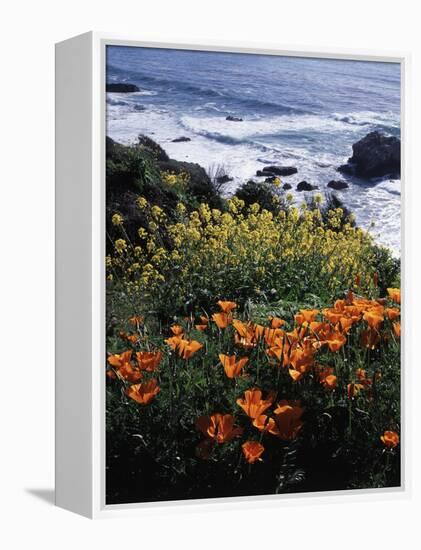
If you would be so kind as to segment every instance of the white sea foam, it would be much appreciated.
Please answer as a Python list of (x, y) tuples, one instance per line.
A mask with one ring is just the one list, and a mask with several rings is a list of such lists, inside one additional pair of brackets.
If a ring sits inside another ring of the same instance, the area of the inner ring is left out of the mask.
[(307, 131), (326, 133), (341, 131), (356, 132), (360, 132), (359, 126), (350, 123), (337, 117), (328, 117), (316, 115), (310, 115), (299, 114), (295, 115), (286, 115), (263, 118), (246, 119), (240, 122), (227, 121), (224, 116), (206, 117), (183, 116), (180, 121), (183, 127), (187, 130), (209, 138), (219, 139), (223, 139), (235, 141), (253, 138), (260, 136), (270, 136), (275, 135), (280, 136), (285, 133), (291, 133)]

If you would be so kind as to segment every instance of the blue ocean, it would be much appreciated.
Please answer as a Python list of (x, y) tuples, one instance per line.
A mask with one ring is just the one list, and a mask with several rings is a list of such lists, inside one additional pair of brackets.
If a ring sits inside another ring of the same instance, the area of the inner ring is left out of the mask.
[[(317, 186), (322, 193), (331, 179), (345, 179), (336, 169), (352, 155), (352, 144), (374, 129), (398, 137), (400, 132), (400, 65), (389, 63), (258, 55), (109, 46), (107, 50), (107, 82), (130, 82), (139, 86), (139, 93), (107, 93), (107, 135), (123, 143), (134, 142), (140, 133), (149, 135), (163, 147), (172, 158), (198, 163), (211, 172), (221, 165), (234, 180), (225, 187), (228, 195), (242, 183), (255, 176), (256, 171), (268, 164), (279, 164), (297, 167), (298, 173), (281, 179), (293, 185), (294, 201), (302, 201), (302, 194), (294, 190), (297, 183), (303, 180)], [(355, 215), (359, 225), (370, 230), (378, 242), (391, 248), (397, 256), (400, 250), (400, 180), (385, 179), (370, 181), (346, 177), (350, 188), (336, 192)], [(188, 142), (172, 142), (181, 136), (191, 138)], [(243, 119), (239, 121), (226, 120), (227, 116)]]

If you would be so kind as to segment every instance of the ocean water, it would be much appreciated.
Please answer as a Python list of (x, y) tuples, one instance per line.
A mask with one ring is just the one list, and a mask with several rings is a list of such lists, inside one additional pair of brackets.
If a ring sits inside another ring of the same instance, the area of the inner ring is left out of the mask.
[[(174, 50), (113, 46), (107, 48), (107, 81), (136, 83), (142, 91), (128, 94), (107, 93), (107, 135), (123, 143), (133, 143), (140, 133), (148, 135), (160, 144), (172, 158), (198, 163), (211, 172), (220, 164), (234, 180), (225, 187), (228, 195), (242, 183), (255, 176), (256, 171), (269, 164), (294, 165), (299, 173), (280, 179), (293, 185), (294, 198), (298, 203), (304, 196), (294, 190), (297, 183), (304, 180), (324, 190), (331, 179), (346, 179), (351, 187), (337, 193), (356, 216), (358, 224), (372, 232), (378, 242), (390, 248), (396, 256), (400, 253), (400, 202), (401, 183), (398, 179), (364, 180), (343, 176), (335, 170), (352, 155), (352, 144), (374, 129), (394, 136), (400, 136), (400, 68), (398, 64), (386, 63)], [(172, 143), (173, 139), (181, 136), (190, 137), (190, 142)], [(243, 118), (242, 122), (226, 121), (228, 115)]]

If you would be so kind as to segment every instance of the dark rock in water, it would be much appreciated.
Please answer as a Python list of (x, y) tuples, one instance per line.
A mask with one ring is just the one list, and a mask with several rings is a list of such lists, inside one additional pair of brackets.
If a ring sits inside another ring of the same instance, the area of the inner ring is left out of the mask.
[(344, 173), (366, 178), (381, 177), (390, 174), (400, 176), (401, 153), (400, 149), (400, 139), (392, 136), (387, 136), (377, 131), (367, 134), (364, 138), (352, 145), (353, 155), (349, 158), (348, 163), (339, 167), (338, 171)]
[(233, 178), (225, 174), (225, 175), (220, 176), (216, 178), (216, 182), (220, 184), (229, 183), (227, 182), (233, 181)]
[(176, 138), (171, 141), (175, 143), (182, 142), (187, 142), (191, 141), (191, 138), (183, 136)]
[[(270, 177), (266, 177), (265, 182), (266, 183), (274, 183), (275, 180), (280, 178), (276, 177), (278, 176), (268, 176)], [(265, 172), (264, 175), (266, 175)]]
[(228, 121), (232, 121), (239, 122), (244, 120), (241, 118), (230, 115), (226, 117), (226, 120)]
[(342, 180), (331, 180), (327, 185), (327, 187), (337, 190), (340, 190), (345, 189), (349, 187), (348, 183)]
[(288, 176), (294, 174), (298, 171), (296, 167), (288, 166), (276, 166), (273, 165), (264, 167), (260, 172), (260, 170), (256, 172), (256, 175), (269, 176)]
[(352, 164), (348, 161), (348, 163), (340, 166), (337, 169), (337, 171), (343, 174), (347, 175), (351, 175), (351, 176), (356, 174), (356, 166)]
[(135, 92), (139, 92), (140, 88), (137, 86), (133, 84), (127, 83), (107, 83), (106, 86), (106, 92), (127, 93)]
[(288, 183), (285, 183), (282, 187), (283, 190), (288, 190), (292, 189), (292, 185)]
[(311, 184), (305, 181), (302, 181), (298, 183), (297, 187), (297, 191), (312, 191), (318, 189), (318, 186), (311, 185)]

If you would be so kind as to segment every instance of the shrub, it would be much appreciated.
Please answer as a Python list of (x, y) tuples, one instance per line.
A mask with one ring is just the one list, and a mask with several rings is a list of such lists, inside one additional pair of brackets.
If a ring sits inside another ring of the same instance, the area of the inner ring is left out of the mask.
[(377, 251), (369, 234), (347, 222), (341, 209), (330, 210), (324, 222), (319, 210), (298, 210), (292, 207), (275, 215), (256, 203), (248, 207), (237, 197), (227, 202), (228, 212), (210, 208), (204, 203), (196, 210), (189, 213), (181, 202), (175, 209), (178, 217), (175, 222), (171, 221), (163, 210), (142, 200), (142, 210), (148, 222), (146, 229), (142, 228), (135, 243), (127, 243), (126, 250), (116, 251), (109, 257), (110, 292), (126, 292), (139, 307), (153, 307), (163, 321), (175, 313), (189, 314), (196, 306), (208, 310), (216, 295), (229, 295), (243, 305), (247, 301), (275, 301), (279, 298), (302, 301), (308, 294), (316, 294), (324, 303), (351, 287), (357, 279), (360, 290), (373, 287), (373, 275), (377, 270)]
[(257, 182), (250, 180), (238, 189), (235, 194), (236, 197), (244, 202), (246, 206), (250, 206), (256, 203), (260, 205), (261, 208), (273, 213), (276, 214), (285, 207), (283, 196), (276, 192), (274, 187), (267, 183)]

